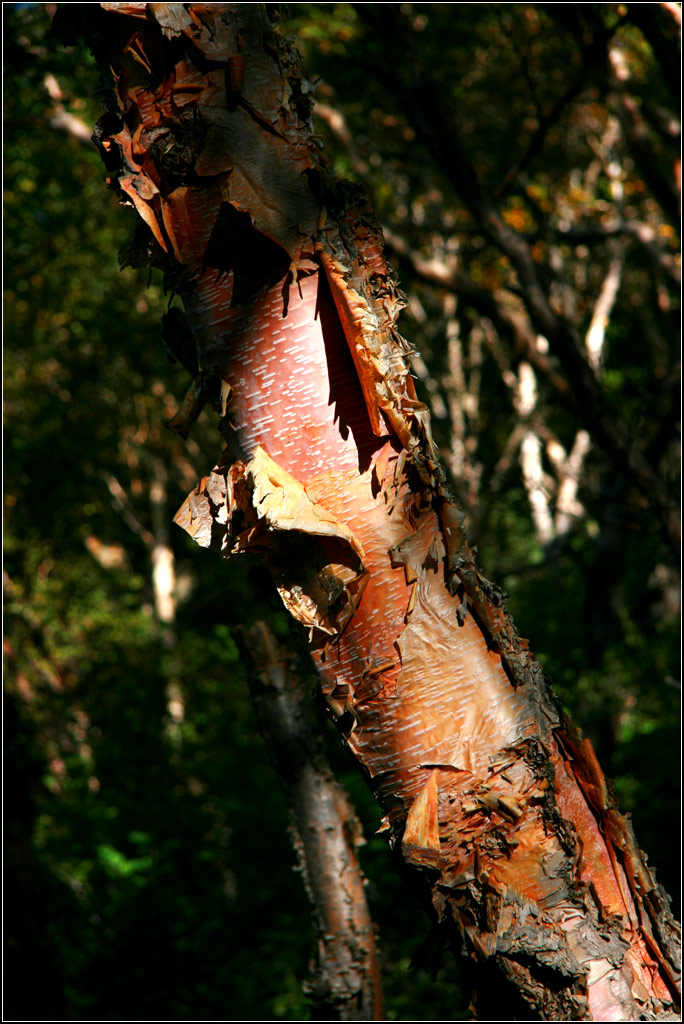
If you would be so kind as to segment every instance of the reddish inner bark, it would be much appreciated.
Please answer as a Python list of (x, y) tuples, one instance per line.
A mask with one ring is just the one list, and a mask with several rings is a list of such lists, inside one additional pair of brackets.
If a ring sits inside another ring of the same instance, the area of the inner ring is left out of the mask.
[[(354, 617), (339, 640), (314, 652), (324, 691), (342, 707), (355, 692), (363, 698), (348, 702), (356, 722), (348, 742), (372, 778), (377, 794), (387, 809), (406, 812), (431, 775), (431, 765), (452, 765), (463, 772), (438, 771), (441, 811), (478, 778), (491, 781), (493, 790), (504, 797), (534, 785), (519, 762), (509, 769), (508, 781), (488, 776), (492, 754), (539, 732), (534, 710), (511, 684), (498, 655), (488, 650), (480, 628), (470, 615), (460, 627), (455, 618), (454, 601), (444, 587), (441, 560), (416, 583), (407, 584), (403, 567), (392, 565), (388, 549), (416, 531), (404, 512), (412, 493), (404, 482), (392, 514), (372, 475), (372, 460), (387, 444), (391, 452), (388, 474), (400, 445), (373, 435), (354, 365), (326, 283), (313, 274), (290, 286), (287, 315), (283, 318), (285, 281), (277, 281), (258, 301), (231, 306), (233, 273), (221, 279), (212, 271), (206, 272), (189, 305), (196, 322), (207, 324), (207, 348), (218, 338), (221, 348), (220, 372), (233, 389), (229, 414), (235, 430), (236, 454), (247, 458), (257, 445), (306, 486), (309, 493), (350, 528), (362, 545), (370, 579)], [(498, 858), (488, 866), (492, 884), (511, 888), (542, 906), (554, 907), (564, 896), (550, 866), (547, 875), (539, 849), (555, 850), (538, 815), (528, 812), (515, 831), (516, 858)], [(606, 911), (635, 916), (625, 879), (620, 886), (595, 819), (575, 781), (557, 761), (556, 793), (561, 811), (574, 821), (593, 857), (580, 865), (583, 878), (592, 882)], [(471, 869), (473, 853), (464, 848), (459, 860), (458, 841), (468, 837), (468, 827), (454, 835), (450, 875)], [(591, 995), (596, 1014), (611, 1014), (612, 1001), (598, 983)], [(439, 533), (437, 518), (430, 512), (424, 527), (426, 548)], [(468, 819), (473, 833), (484, 833), (491, 825), (482, 814)], [(420, 591), (411, 617), (405, 618), (414, 586)], [(651, 960), (639, 941), (645, 962)]]
[[(554, 768), (557, 807), (574, 825), (587, 853), (579, 865), (582, 882), (592, 881), (604, 915), (621, 914), (636, 985), (667, 998), (667, 991), (641, 939), (630, 889), (612, 844), (601, 835), (606, 806), (578, 787), (576, 770), (543, 724), (530, 686), (513, 687), (499, 655), (487, 649), (486, 634), (472, 614), (457, 616), (460, 601), (445, 588), (443, 539), (435, 512), (414, 502), (411, 472), (396, 472), (402, 444), (415, 443), (410, 423), (399, 413), (385, 436), (375, 437), (348, 344), (357, 344), (356, 312), (346, 307), (346, 271), (330, 278), (343, 293), (335, 306), (322, 270), (291, 282), (288, 261), (299, 259), (298, 239), (313, 236), (319, 209), (303, 171), (317, 167), (318, 155), (287, 103), (276, 61), (262, 46), (262, 25), (249, 12), (258, 5), (111, 5), (135, 16), (116, 86), (127, 126), (102, 145), (119, 145), (124, 166), (118, 182), (162, 247), (198, 278), (186, 301), (206, 369), (216, 371), (233, 389), (229, 412), (236, 458), (248, 459), (258, 445), (348, 529), (362, 547), (368, 583), (355, 614), (339, 638), (325, 646), (316, 639), (313, 651), (325, 692), (338, 715), (349, 710), (350, 742), (386, 808), (404, 823), (404, 853), (416, 863), (438, 867), (455, 903), (465, 900), (461, 922), (481, 955), (489, 956), (519, 907), (531, 900), (549, 917), (535, 927), (566, 930), (571, 954), (588, 967), (587, 995), (592, 1019), (619, 1019), (625, 1000), (614, 989), (620, 973), (583, 939), (584, 920), (559, 823), (549, 828), (543, 816), (544, 781), (521, 754), (526, 741), (537, 744), (543, 731)], [(161, 52), (165, 33), (153, 21), (168, 14), (192, 46), (225, 60), (237, 17), (249, 51), (243, 92), (251, 100), (238, 111), (234, 92), (226, 93), (224, 68), (202, 72), (188, 60), (178, 59), (164, 89), (144, 70), (148, 56), (162, 76), (170, 68)], [(194, 165), (206, 187), (168, 185), (152, 154), (153, 134), (187, 113), (195, 96), (208, 132)], [(502, 897), (502, 917), (495, 934), (473, 919), (466, 888), (473, 879)], [(360, 267), (368, 278), (385, 273), (382, 255), (365, 227)], [(405, 361), (399, 345), (389, 356), (400, 380)], [(227, 21), (215, 34), (210, 23), (229, 6)]]

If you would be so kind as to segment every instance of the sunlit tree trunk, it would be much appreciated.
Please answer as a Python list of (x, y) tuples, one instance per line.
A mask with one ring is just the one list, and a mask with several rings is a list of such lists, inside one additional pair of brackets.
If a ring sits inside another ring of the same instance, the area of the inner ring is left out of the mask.
[[(167, 341), (198, 374), (174, 427), (184, 435), (207, 400), (216, 407), (226, 448), (212, 471), (199, 483), (175, 518), (198, 542), (226, 556), (246, 551), (262, 555), (286, 607), (305, 627), (327, 705), (383, 808), (389, 841), (428, 886), (436, 918), (461, 937), (469, 954), (502, 974), (540, 1018), (602, 1020), (677, 1019), (677, 932), (666, 903), (587, 741), (565, 719), (525, 641), (516, 634), (499, 590), (479, 573), (461, 528), (462, 517), (446, 493), (425, 407), (415, 398), (405, 343), (395, 327), (403, 299), (383, 258), (381, 233), (359, 189), (332, 181), (309, 122), (310, 104), (294, 48), (273, 31), (271, 4), (120, 4), (66, 5), (87, 20), (87, 33), (109, 83), (108, 110), (97, 132), (112, 186), (135, 207), (147, 229), (125, 255), (140, 264), (150, 255), (186, 307), (167, 324)], [(193, 335), (198, 355), (186, 349)]]

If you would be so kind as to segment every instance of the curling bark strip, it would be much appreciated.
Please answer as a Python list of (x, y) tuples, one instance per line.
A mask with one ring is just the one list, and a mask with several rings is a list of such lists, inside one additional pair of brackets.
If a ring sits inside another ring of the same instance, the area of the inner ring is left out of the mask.
[(108, 111), (96, 132), (113, 188), (136, 209), (146, 228), (126, 250), (127, 261), (160, 265), (187, 311), (168, 320), (167, 343), (198, 374), (174, 426), (184, 437), (206, 400), (215, 406), (226, 447), (215, 467), (188, 498), (175, 519), (199, 542), (226, 555), (248, 551), (263, 555), (287, 608), (305, 626), (327, 704), (382, 806), (390, 841), (425, 876), (439, 920), (455, 923), (471, 956), (497, 966), (543, 1019), (673, 1019), (678, 987), (677, 932), (666, 901), (613, 798), (590, 746), (565, 719), (525, 641), (517, 634), (498, 590), (478, 571), (461, 528), (462, 516), (445, 489), (425, 406), (417, 400), (407, 362), (408, 347), (395, 326), (404, 301), (382, 254), (382, 234), (360, 190), (332, 181), (309, 119), (311, 106), (294, 47), (273, 30), (270, 4), (123, 4), (80, 5), (90, 41), (109, 81)]

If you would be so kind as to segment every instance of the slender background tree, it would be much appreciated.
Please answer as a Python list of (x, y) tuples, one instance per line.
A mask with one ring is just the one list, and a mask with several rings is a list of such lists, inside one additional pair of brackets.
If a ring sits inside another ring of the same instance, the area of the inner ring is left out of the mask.
[[(671, 205), (676, 124), (669, 87), (677, 26), (665, 4), (650, 19), (613, 5), (552, 21), (554, 5), (461, 5), (446, 12), (424, 5), (371, 13), (340, 4), (289, 8), (312, 71), (318, 71), (317, 120), (342, 170), (369, 185), (409, 284), (411, 332), (424, 358), (414, 364), (440, 426), (439, 438), (489, 573), (506, 584), (517, 620), (610, 771), (664, 882), (673, 884), (662, 837), (672, 825), (677, 693), (673, 685), (677, 647), (672, 510), (665, 497), (674, 469), (676, 252)], [(201, 590), (195, 554), (163, 525), (214, 452), (209, 423), (183, 449), (160, 428), (185, 390), (184, 373), (160, 359), (153, 326), (165, 302), (160, 283), (137, 282), (135, 316), (110, 257), (130, 233), (102, 209), (100, 171), (76, 126), (97, 116), (87, 56), (46, 46), (47, 5), (8, 14), (7, 59), (16, 85), (6, 105), (7, 155), (6, 427), (8, 750), (15, 816), (7, 867), (17, 864), (8, 951), (17, 981), (39, 955), (46, 965), (45, 1009), (71, 1016), (167, 1012), (170, 1017), (223, 1015), (229, 1001), (245, 1019), (298, 1018), (307, 1012), (299, 992), (309, 948), (306, 908), (272, 866), (292, 862), (278, 827), (285, 819), (257, 737), (226, 621), (210, 612), (234, 585), (232, 605), (244, 605), (244, 584), (201, 562)], [(382, 840), (370, 840), (366, 861), (382, 936), (390, 1015), (424, 1019), (428, 989), (432, 1017), (454, 1016), (454, 972), (443, 972), (433, 989), (422, 970), (405, 971), (423, 933), (389, 880)], [(473, 205), (473, 180), (486, 183), (503, 220), (533, 254), (555, 317), (586, 340), (586, 364), (577, 369), (540, 328), (509, 270), (516, 252), (485, 230)], [(458, 127), (474, 176), (460, 181), (438, 144)], [(268, 864), (253, 838), (268, 798)], [(457, 111), (460, 123), (438, 132), (431, 120)], [(376, 810), (362, 802), (369, 837), (378, 823)], [(424, 124), (411, 110), (411, 91), (420, 95)], [(126, 992), (110, 981), (124, 971), (130, 983)], [(165, 487), (158, 467), (174, 465)]]

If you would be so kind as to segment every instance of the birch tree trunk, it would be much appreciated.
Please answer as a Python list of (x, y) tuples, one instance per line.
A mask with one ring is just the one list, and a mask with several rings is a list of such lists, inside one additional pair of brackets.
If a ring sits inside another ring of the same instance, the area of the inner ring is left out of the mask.
[(180, 351), (192, 335), (200, 370), (174, 426), (184, 436), (207, 400), (217, 409), (226, 449), (175, 517), (198, 543), (226, 556), (249, 551), (263, 556), (286, 607), (305, 628), (328, 706), (384, 810), (389, 841), (429, 886), (435, 914), (445, 927), (455, 924), (469, 954), (503, 974), (541, 1019), (600, 1020), (677, 1019), (677, 926), (591, 749), (568, 722), (504, 607), (503, 594), (478, 571), (462, 530), (462, 517), (445, 489), (426, 409), (416, 398), (408, 367), (408, 346), (395, 328), (403, 299), (383, 258), (381, 232), (360, 190), (332, 180), (309, 121), (311, 106), (294, 47), (272, 30), (273, 5), (106, 3), (65, 7), (63, 18), (81, 17), (108, 84), (108, 110), (96, 131), (111, 185), (139, 214), (147, 229), (126, 252), (127, 260), (162, 265), (169, 286), (182, 296), (186, 314), (174, 316), (166, 335), (189, 367), (196, 359)]
[(381, 983), (374, 929), (367, 902), (357, 849), (364, 843), (362, 826), (343, 787), (333, 777), (320, 735), (313, 731), (315, 721), (306, 687), (297, 670), (296, 657), (281, 647), (264, 622), (256, 622), (249, 628), (236, 631), (261, 729), (280, 780), (287, 794), (290, 811), (290, 831), (310, 903), (317, 934), (317, 955), (304, 988), (311, 1000), (311, 1020), (385, 1020)]

